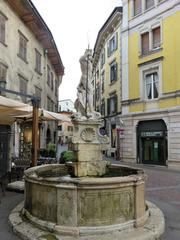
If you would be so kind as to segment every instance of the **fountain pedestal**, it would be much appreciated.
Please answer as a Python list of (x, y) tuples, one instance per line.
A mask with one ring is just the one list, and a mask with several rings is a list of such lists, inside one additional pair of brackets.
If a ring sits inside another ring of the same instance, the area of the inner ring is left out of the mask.
[(102, 124), (102, 121), (98, 120), (75, 120), (73, 121), (74, 127), (74, 132), (72, 142), (73, 150), (75, 154), (75, 163), (73, 163), (74, 173), (75, 177), (94, 176), (101, 176), (105, 174), (106, 170), (106, 161), (102, 161), (102, 150), (107, 146), (109, 142), (109, 138), (107, 136), (103, 136), (99, 133), (99, 129)]

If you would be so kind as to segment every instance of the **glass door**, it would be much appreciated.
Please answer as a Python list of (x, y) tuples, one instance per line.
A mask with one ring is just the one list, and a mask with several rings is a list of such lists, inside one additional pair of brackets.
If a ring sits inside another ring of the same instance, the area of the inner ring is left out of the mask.
[(142, 157), (142, 161), (145, 165), (147, 163), (165, 165), (165, 160), (164, 147), (165, 147), (163, 143), (163, 139), (161, 138), (142, 138), (142, 151), (143, 149)]

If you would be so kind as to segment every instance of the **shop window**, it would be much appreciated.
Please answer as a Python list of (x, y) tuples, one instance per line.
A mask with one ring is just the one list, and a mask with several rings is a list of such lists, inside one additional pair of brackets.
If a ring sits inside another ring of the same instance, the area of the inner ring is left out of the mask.
[(19, 52), (18, 56), (23, 60), (26, 62), (27, 60), (27, 43), (28, 41), (26, 37), (19, 31)]
[(40, 74), (41, 74), (41, 55), (38, 50), (35, 49), (35, 71)]
[(154, 6), (154, 0), (145, 0), (145, 8), (146, 10)]
[(154, 73), (145, 74), (145, 93), (146, 99), (150, 100), (158, 98), (159, 94), (159, 86), (158, 88), (159, 84), (158, 73), (156, 72), (152, 72)]
[(110, 83), (111, 83), (117, 80), (117, 64), (115, 60), (114, 62), (110, 64)]
[(0, 42), (4, 44), (5, 44), (5, 36), (6, 26), (6, 22), (7, 18), (0, 12)]
[(142, 10), (142, 0), (135, 0), (133, 1), (134, 7), (134, 16), (141, 14)]

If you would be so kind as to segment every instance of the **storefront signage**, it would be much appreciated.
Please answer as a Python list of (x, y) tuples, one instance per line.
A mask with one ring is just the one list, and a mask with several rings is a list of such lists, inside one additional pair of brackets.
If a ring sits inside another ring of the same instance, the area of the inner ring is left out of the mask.
[(151, 132), (141, 132), (141, 137), (162, 137), (163, 136), (163, 132), (161, 131), (153, 131)]

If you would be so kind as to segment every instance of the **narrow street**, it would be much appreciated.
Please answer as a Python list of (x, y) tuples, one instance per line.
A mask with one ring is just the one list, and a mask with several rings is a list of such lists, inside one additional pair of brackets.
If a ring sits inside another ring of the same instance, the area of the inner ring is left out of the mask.
[[(148, 176), (146, 187), (146, 199), (156, 204), (163, 212), (165, 216), (166, 226), (166, 230), (162, 240), (179, 240), (180, 238), (180, 178), (180, 173), (172, 170), (168, 170), (164, 167), (146, 166), (138, 165), (138, 167), (144, 168)], [(20, 238), (16, 237), (8, 224), (8, 216), (10, 212), (17, 204), (23, 200), (23, 193), (7, 192), (5, 197), (1, 197), (0, 212), (0, 239), (5, 240), (16, 240)], [(118, 163), (117, 161), (113, 161), (114, 163)]]

